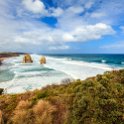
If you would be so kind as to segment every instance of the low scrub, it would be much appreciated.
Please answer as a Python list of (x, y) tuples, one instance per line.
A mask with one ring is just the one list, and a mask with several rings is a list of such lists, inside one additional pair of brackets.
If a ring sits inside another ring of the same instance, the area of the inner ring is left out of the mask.
[(60, 85), (53, 85), (45, 87), (40, 90), (36, 90), (32, 92), (27, 92), (23, 94), (7, 95), (1, 95), (0, 98), (0, 110), (2, 116), (0, 116), (1, 123), (8, 124), (124, 124), (124, 70), (120, 70), (118, 71), (106, 72), (102, 75), (98, 75), (95, 77), (89, 78), (83, 81), (79, 80), (68, 83), (64, 83)]

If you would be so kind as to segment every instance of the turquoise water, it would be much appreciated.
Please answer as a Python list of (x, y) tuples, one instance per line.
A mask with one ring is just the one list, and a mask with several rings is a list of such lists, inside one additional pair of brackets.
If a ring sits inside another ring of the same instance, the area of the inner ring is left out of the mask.
[(60, 58), (67, 58), (71, 60), (82, 61), (88, 62), (93, 63), (91, 62), (98, 63), (104, 63), (109, 65), (113, 67), (124, 67), (124, 54), (58, 54), (50, 55), (49, 53), (49, 56)]
[(45, 87), (46, 85), (63, 83), (69, 80), (78, 79), (84, 79), (88, 77), (94, 76), (98, 74), (102, 74), (106, 71), (110, 71), (114, 68), (115, 69), (120, 69), (124, 68), (124, 55), (103, 55), (92, 54), (94, 55), (87, 54), (89, 55), (83, 54), (79, 54), (63, 55), (65, 54), (57, 55), (46, 55), (47, 63), (48, 64), (42, 65), (39, 64), (40, 55), (33, 54), (31, 55), (34, 61), (32, 64), (23, 64), (22, 62), (23, 56), (17, 57), (12, 58), (5, 60), (2, 66), (0, 66), (0, 88), (5, 88), (7, 89), (7, 93), (19, 93), (24, 92), (28, 90), (40, 89), (41, 87)]

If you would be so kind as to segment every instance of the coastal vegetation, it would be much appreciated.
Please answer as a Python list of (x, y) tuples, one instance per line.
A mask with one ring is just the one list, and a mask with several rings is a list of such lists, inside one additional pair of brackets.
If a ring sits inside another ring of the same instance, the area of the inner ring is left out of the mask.
[(106, 72), (102, 75), (97, 75), (96, 77), (92, 77), (82, 81), (83, 80), (78, 80), (71, 82), (64, 83), (60, 85), (53, 85), (47, 86), (43, 88), (41, 90), (29, 91), (25, 92), (27, 93), (19, 94), (4, 94), (0, 96), (0, 120), (1, 120), (0, 124), (124, 124), (124, 70), (116, 70), (118, 71), (113, 70), (112, 72)]

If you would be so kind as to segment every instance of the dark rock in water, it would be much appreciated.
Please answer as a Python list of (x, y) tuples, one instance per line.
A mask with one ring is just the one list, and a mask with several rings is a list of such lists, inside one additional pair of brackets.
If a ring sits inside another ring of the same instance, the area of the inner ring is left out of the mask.
[(23, 63), (33, 63), (33, 61), (30, 55), (29, 54), (25, 54), (23, 59)]
[(4, 91), (4, 89), (2, 88), (0, 88), (0, 95), (2, 95)]

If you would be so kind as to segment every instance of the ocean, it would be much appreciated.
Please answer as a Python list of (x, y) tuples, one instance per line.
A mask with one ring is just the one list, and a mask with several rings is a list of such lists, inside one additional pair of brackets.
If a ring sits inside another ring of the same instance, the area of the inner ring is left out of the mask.
[(30, 64), (26, 64), (22, 63), (23, 57), (23, 55), (18, 56), (20, 57), (15, 57), (4, 60), (3, 64), (0, 68), (0, 88), (5, 88), (7, 93), (22, 93), (29, 90), (40, 89), (43, 87), (47, 86), (47, 85), (64, 83), (69, 80), (82, 79), (82, 80), (92, 76), (96, 76), (98, 74), (102, 74), (106, 71), (110, 71), (114, 69), (123, 69), (124, 67), (124, 55), (122, 54), (63, 54), (45, 55), (46, 57), (47, 63), (43, 65), (39, 65), (39, 60), (42, 55), (35, 54), (31, 54), (32, 58), (34, 62)]

